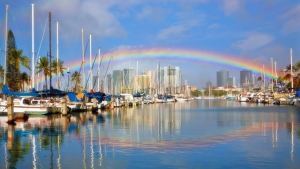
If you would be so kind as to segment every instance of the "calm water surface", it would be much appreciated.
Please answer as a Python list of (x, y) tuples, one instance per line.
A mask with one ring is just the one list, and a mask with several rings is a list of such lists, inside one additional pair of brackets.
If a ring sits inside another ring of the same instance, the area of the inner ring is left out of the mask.
[(46, 116), (31, 116), (27, 122), (17, 122), (17, 126), (7, 126), (7, 117), (0, 117), (0, 168), (137, 168), (299, 168), (300, 164), (300, 107), (292, 106), (279, 106), (242, 103), (223, 100), (196, 100), (188, 102), (146, 105), (139, 107), (99, 112), (99, 114), (81, 113), (75, 113), (69, 118), (58, 115)]

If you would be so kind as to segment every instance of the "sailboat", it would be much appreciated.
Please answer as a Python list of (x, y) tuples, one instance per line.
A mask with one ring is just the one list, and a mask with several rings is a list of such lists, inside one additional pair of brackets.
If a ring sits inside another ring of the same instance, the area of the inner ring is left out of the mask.
[(40, 95), (33, 87), (31, 91), (32, 92), (14, 92), (10, 91), (8, 87), (5, 84), (2, 89), (2, 91), (4, 95), (15, 96), (26, 98), (36, 97), (40, 97)]

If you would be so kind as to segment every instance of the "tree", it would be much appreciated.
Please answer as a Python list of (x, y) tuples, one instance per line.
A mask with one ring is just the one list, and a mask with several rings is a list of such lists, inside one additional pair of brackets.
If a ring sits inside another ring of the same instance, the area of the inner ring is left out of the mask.
[(260, 87), (261, 85), (261, 83), (264, 81), (262, 77), (260, 75), (257, 79), (260, 83)]
[(20, 75), (20, 80), (22, 84), (22, 91), (24, 91), (24, 87), (25, 83), (28, 84), (29, 84), (30, 80), (29, 81), (29, 76), (26, 72), (22, 72)]
[[(11, 58), (7, 57), (6, 64), (6, 85), (7, 83), (9, 88), (13, 87), (9, 85), (14, 84), (16, 84), (15, 79), (16, 78), (12, 78), (16, 76), (15, 75), (16, 70), (14, 70), (14, 67), (16, 67), (12, 64), (10, 64), (10, 59)], [(7, 55), (9, 54), (11, 50), (16, 49), (16, 47), (15, 38), (13, 33), (10, 29), (8, 32), (7, 41), (7, 52), (6, 50)]]
[(43, 71), (45, 79), (46, 84), (46, 88), (48, 88), (47, 85), (47, 78), (49, 74), (50, 76), (50, 72), (49, 61), (47, 57), (41, 57), (38, 63), (37, 62), (37, 67), (36, 65), (37, 70), (36, 74), (41, 73), (39, 72)]
[[(67, 69), (63, 67), (64, 61), (58, 60), (58, 62), (56, 60), (52, 61), (52, 65), (51, 63), (52, 68), (52, 72), (54, 72), (58, 78), (59, 74), (59, 73), (63, 75), (61, 76), (64, 76), (64, 69)], [(60, 88), (59, 86), (57, 87)], [(57, 84), (59, 85), (59, 83)]]
[(13, 33), (12, 30), (9, 29), (7, 39), (7, 51), (10, 51), (12, 49), (16, 49), (16, 47), (15, 38)]
[(21, 65), (22, 65), (30, 70), (29, 62), (29, 58), (26, 56), (22, 56), (22, 50), (12, 49), (11, 49), (8, 54), (9, 61), (9, 65), (11, 65), (12, 70), (15, 70), (12, 72), (10, 72), (10, 77), (11, 75), (10, 81), (8, 81), (8, 85), (10, 86), (11, 90), (15, 91), (19, 91), (21, 87), (20, 86), (21, 81), (20, 80), (20, 73)]
[[(71, 75), (71, 81), (74, 82), (75, 80), (76, 83), (74, 84), (80, 84), (81, 80), (80, 78), (80, 74), (76, 71)], [(76, 85), (75, 88), (77, 87)]]
[(4, 72), (4, 70), (2, 66), (0, 64), (0, 77), (2, 80), (0, 84), (0, 88), (2, 88), (3, 84)]
[(290, 81), (291, 78), (291, 74), (287, 73), (288, 74), (286, 74), (281, 78), (285, 81)]
[[(286, 71), (284, 72), (290, 72), (291, 70), (291, 65), (290, 63), (287, 67), (286, 65)], [(294, 72), (298, 70), (296, 66), (292, 66), (292, 72)]]
[(296, 62), (295, 66), (297, 70), (300, 70), (300, 61)]
[(1, 64), (0, 67), (0, 78), (3, 79), (4, 71), (3, 67), (2, 66)]

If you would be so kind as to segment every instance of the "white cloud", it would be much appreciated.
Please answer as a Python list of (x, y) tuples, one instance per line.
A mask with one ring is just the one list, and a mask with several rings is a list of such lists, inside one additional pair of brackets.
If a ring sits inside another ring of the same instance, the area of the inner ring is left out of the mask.
[(224, 13), (228, 16), (237, 12), (245, 10), (243, 9), (244, 7), (244, 5), (242, 1), (240, 0), (223, 0), (223, 7)]
[(207, 27), (210, 29), (216, 28), (220, 27), (220, 24), (218, 23), (213, 23), (215, 24), (211, 24), (211, 25)]
[[(195, 6), (196, 5), (200, 3), (202, 3), (202, 4), (207, 2), (210, 0), (177, 0), (179, 4), (179, 5), (185, 9), (189, 10)], [(170, 1), (173, 2), (172, 0)]]
[(289, 34), (296, 32), (300, 30), (300, 5), (297, 6), (288, 12), (284, 14), (280, 17), (283, 21), (284, 19), (284, 24), (282, 29), (281, 32), (286, 35)]
[(157, 38), (163, 40), (163, 39), (172, 38), (177, 38), (185, 36), (185, 34), (186, 32), (194, 27), (199, 25), (198, 21), (196, 20), (189, 20), (180, 23), (176, 25), (173, 25), (167, 28), (163, 29), (158, 33)]
[(137, 14), (137, 18), (140, 19), (144, 19), (153, 18), (157, 20), (161, 19), (164, 13), (165, 9), (164, 9), (160, 7), (153, 7), (147, 6), (143, 8), (141, 13)]
[(233, 47), (237, 48), (243, 51), (248, 51), (253, 50), (266, 45), (273, 41), (275, 39), (272, 36), (265, 34), (254, 32), (249, 32), (251, 33), (247, 33), (247, 38), (239, 41), (233, 44)]
[(141, 3), (137, 0), (130, 0), (125, 2), (116, 0), (112, 0), (108, 1), (104, 0), (91, 0), (87, 1), (77, 0), (53, 0), (49, 1), (39, 1), (35, 2), (36, 15), (43, 14), (47, 11), (51, 11), (53, 20), (60, 22), (60, 31), (62, 35), (62, 38), (69, 39), (74, 38), (74, 35), (79, 36), (82, 28), (84, 29), (86, 35), (88, 34), (92, 34), (92, 36), (103, 37), (109, 36), (112, 37), (117, 37), (126, 36), (127, 32), (125, 30), (122, 26), (117, 17), (110, 11), (112, 7), (117, 7), (121, 9), (127, 8), (134, 5)]
[(185, 32), (189, 29), (189, 27), (184, 25), (174, 25), (176, 26), (172, 26), (167, 28), (160, 31), (158, 35), (158, 39), (165, 39), (170, 38), (179, 37), (183, 36)]

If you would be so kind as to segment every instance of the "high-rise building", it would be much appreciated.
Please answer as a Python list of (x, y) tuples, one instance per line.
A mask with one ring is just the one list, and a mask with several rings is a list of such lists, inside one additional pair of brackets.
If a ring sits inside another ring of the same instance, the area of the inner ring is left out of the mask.
[(246, 69), (240, 71), (240, 86), (242, 87), (246, 87), (253, 86), (253, 83), (252, 70), (244, 70)]
[(167, 66), (169, 67), (165, 67), (161, 70), (162, 72), (162, 78), (161, 76), (163, 83), (164, 91), (167, 93), (178, 93), (177, 89), (178, 90), (180, 90), (181, 82), (181, 78), (180, 71), (179, 67)]
[(93, 76), (92, 81), (92, 89), (95, 91), (100, 91), (100, 86), (98, 86), (98, 76), (96, 75), (97, 76)]
[(150, 86), (150, 77), (147, 75), (139, 75), (134, 77), (135, 79), (137, 91), (142, 93), (149, 94)]
[(112, 90), (113, 88), (113, 94), (120, 94), (122, 91), (124, 79), (123, 75), (123, 71), (121, 70), (113, 70), (113, 76), (112, 74), (113, 81), (112, 86), (113, 84)]
[(134, 78), (135, 74), (134, 69), (125, 69), (123, 70), (124, 76), (124, 88), (129, 88), (127, 89), (132, 88), (133, 88), (134, 82)]
[(155, 71), (148, 70), (147, 72), (146, 70), (146, 75), (149, 76), (150, 83), (149, 86), (149, 94), (154, 94), (155, 93), (156, 85), (156, 80)]
[(207, 89), (211, 87), (212, 87), (212, 82), (208, 81), (206, 83), (206, 87)]
[(112, 94), (113, 93), (112, 88), (112, 74), (108, 74), (106, 78), (106, 90), (107, 88), (106, 93), (108, 93)]
[(228, 70), (220, 70), (218, 71), (217, 72), (217, 87), (223, 87), (227, 85), (227, 81), (229, 76), (229, 74)]
[(235, 77), (228, 77), (227, 82), (228, 84), (225, 86), (229, 85), (227, 86), (236, 86), (236, 82)]

